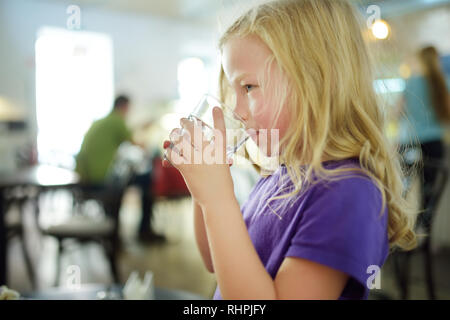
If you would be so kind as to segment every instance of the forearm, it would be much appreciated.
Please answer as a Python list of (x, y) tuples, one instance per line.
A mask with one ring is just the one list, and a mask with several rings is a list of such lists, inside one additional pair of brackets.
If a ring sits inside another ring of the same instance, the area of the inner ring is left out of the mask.
[(217, 280), (223, 299), (276, 299), (276, 292), (273, 280), (262, 263), (251, 241), (237, 201), (234, 197), (231, 201), (223, 201), (218, 205), (208, 208), (203, 209), (204, 216), (211, 252), (212, 259)]
[(193, 205), (194, 225), (194, 230), (195, 234), (196, 242), (205, 265), (208, 271), (212, 273), (214, 272), (209, 246), (208, 238), (207, 233), (204, 222), (202, 210), (198, 203), (194, 200), (192, 200)]

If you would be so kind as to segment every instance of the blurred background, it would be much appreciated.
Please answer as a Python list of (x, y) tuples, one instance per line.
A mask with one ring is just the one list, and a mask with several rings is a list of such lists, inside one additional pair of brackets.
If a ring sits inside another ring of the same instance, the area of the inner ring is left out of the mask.
[[(161, 169), (162, 142), (181, 117), (187, 115), (205, 92), (216, 93), (220, 61), (216, 45), (221, 32), (248, 8), (263, 1), (247, 0), (168, 0), (160, 1), (132, 0), (0, 0), (0, 183), (3, 210), (0, 215), (3, 232), (0, 249), (0, 281), (21, 292), (43, 292), (51, 288), (68, 288), (79, 280), (83, 284), (100, 284), (125, 283), (132, 271), (153, 271), (156, 286), (211, 299), (216, 285), (214, 278), (204, 267), (194, 239), (191, 201), (177, 172)], [(449, 89), (450, 75), (450, 1), (445, 0), (355, 1), (366, 20), (370, 50), (377, 62), (375, 88), (381, 99), (386, 102), (387, 132), (392, 141), (400, 142), (404, 130), (399, 113), (405, 109), (405, 91), (409, 79), (415, 76), (417, 51), (427, 46), (434, 46), (439, 54), (439, 61)], [(422, 252), (418, 250), (407, 258), (411, 276), (406, 281), (399, 273), (397, 260), (388, 261), (381, 274), (381, 288), (371, 298), (450, 298), (450, 191), (444, 182), (437, 194), (433, 210), (431, 246)], [(94, 122), (110, 115), (115, 99), (119, 95), (125, 95), (127, 111), (122, 118), (133, 138), (119, 147), (113, 162), (118, 182), (112, 190), (91, 189), (75, 170), (84, 137)], [(242, 203), (259, 177), (251, 163), (233, 166), (237, 198)], [(411, 181), (410, 200), (419, 204), (421, 181)], [(446, 151), (450, 143), (447, 125), (442, 125), (442, 138)], [(143, 182), (135, 177), (151, 177)]]

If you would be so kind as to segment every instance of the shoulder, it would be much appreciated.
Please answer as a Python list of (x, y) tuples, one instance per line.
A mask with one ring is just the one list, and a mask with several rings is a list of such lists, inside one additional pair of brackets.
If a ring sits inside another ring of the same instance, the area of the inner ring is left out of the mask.
[(355, 201), (362, 198), (378, 198), (381, 194), (376, 182), (367, 174), (360, 171), (356, 171), (351, 173), (346, 173), (336, 177), (322, 180), (311, 186), (310, 194), (315, 198), (323, 198), (336, 197), (340, 199), (351, 198)]
[(311, 187), (311, 192), (318, 196), (344, 195), (374, 194), (379, 193), (379, 189), (376, 183), (366, 170), (361, 167), (357, 158), (348, 159), (337, 161), (331, 161), (324, 164), (324, 168), (333, 172), (328, 177), (322, 178), (317, 178), (315, 182)]
[(127, 126), (125, 119), (115, 112), (112, 112), (110, 116), (108, 116), (108, 125), (109, 129), (119, 135), (119, 139), (123, 140), (127, 140), (131, 138), (131, 133)]
[[(336, 174), (329, 177), (321, 178), (315, 178), (313, 182), (303, 187), (301, 191), (287, 201), (281, 200), (274, 200), (273, 206), (283, 208), (288, 211), (288, 216), (296, 216), (303, 220), (313, 220), (317, 221), (322, 220), (347, 219), (357, 222), (367, 221), (368, 218), (373, 221), (378, 220), (381, 213), (383, 202), (383, 195), (375, 180), (365, 171), (360, 167), (358, 159), (348, 159), (330, 162), (323, 165), (327, 170), (342, 169), (351, 169), (344, 171), (336, 172)], [(274, 194), (294, 192), (294, 187), (292, 183), (285, 184), (281, 182), (285, 180), (275, 175), (265, 182), (259, 184), (259, 191), (267, 191), (274, 195), (273, 190), (279, 190)], [(284, 206), (280, 201), (283, 201), (290, 206)], [(283, 177), (287, 174), (286, 169), (283, 170)]]
[(122, 125), (120, 124), (125, 123), (125, 120), (119, 115), (118, 115), (116, 111), (115, 113), (114, 111), (104, 119), (111, 123), (113, 123), (117, 125)]
[(312, 214), (315, 218), (348, 219), (357, 222), (361, 222), (369, 220), (378, 220), (382, 207), (383, 201), (381, 190), (373, 179), (366, 173), (362, 169), (344, 173), (334, 178), (322, 180), (311, 186), (308, 192), (308, 203), (305, 218)]
[(95, 135), (100, 131), (105, 130), (103, 129), (109, 125), (107, 124), (111, 122), (111, 118), (109, 115), (102, 118), (95, 120), (88, 131), (91, 135)]

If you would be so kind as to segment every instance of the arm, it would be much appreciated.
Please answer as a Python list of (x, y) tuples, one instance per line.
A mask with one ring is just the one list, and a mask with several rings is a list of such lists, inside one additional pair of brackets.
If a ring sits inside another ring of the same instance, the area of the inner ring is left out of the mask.
[(210, 243), (212, 260), (223, 299), (334, 299), (339, 297), (348, 279), (346, 274), (331, 268), (308, 260), (296, 258), (286, 258), (282, 264), (274, 281), (266, 270), (259, 257), (252, 243), (248, 233), (238, 204), (235, 199), (229, 199), (213, 207), (203, 209), (206, 228)]
[(283, 262), (275, 278), (275, 289), (277, 293), (277, 299), (283, 299), (300, 300), (304, 299), (313, 300), (321, 300), (338, 299), (342, 292), (349, 278), (347, 274), (318, 263), (313, 262), (309, 260), (297, 258), (287, 257)]
[(210, 273), (214, 273), (214, 270), (212, 262), (207, 234), (204, 221), (203, 216), (202, 210), (198, 203), (193, 199), (194, 228), (196, 241), (198, 247), (204, 263), (207, 269)]

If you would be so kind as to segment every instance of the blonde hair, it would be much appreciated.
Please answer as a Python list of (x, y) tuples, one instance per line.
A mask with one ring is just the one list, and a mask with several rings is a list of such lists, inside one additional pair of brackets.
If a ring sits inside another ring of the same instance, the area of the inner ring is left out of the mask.
[[(294, 191), (280, 197), (289, 197), (299, 193), (307, 183), (313, 183), (314, 176), (331, 179), (344, 172), (356, 171), (350, 168), (325, 169), (322, 164), (323, 159), (337, 160), (358, 157), (363, 172), (373, 179), (382, 194), (382, 210), (388, 206), (388, 236), (391, 249), (397, 247), (407, 250), (416, 247), (416, 235), (413, 230), (415, 222), (415, 214), (403, 196), (402, 174), (398, 152), (392, 149), (384, 133), (384, 114), (373, 88), (372, 62), (361, 31), (362, 24), (354, 7), (344, 0), (279, 0), (256, 6), (235, 21), (222, 36), (218, 48), (222, 50), (227, 41), (234, 37), (258, 36), (273, 53), (272, 61), (276, 62), (288, 82), (279, 110), (289, 111), (292, 120), (280, 144), (284, 146), (280, 157), (287, 165), (287, 172), (294, 185)], [(219, 96), (230, 104), (232, 94), (222, 66), (219, 79)], [(305, 163), (309, 166), (292, 165)]]

